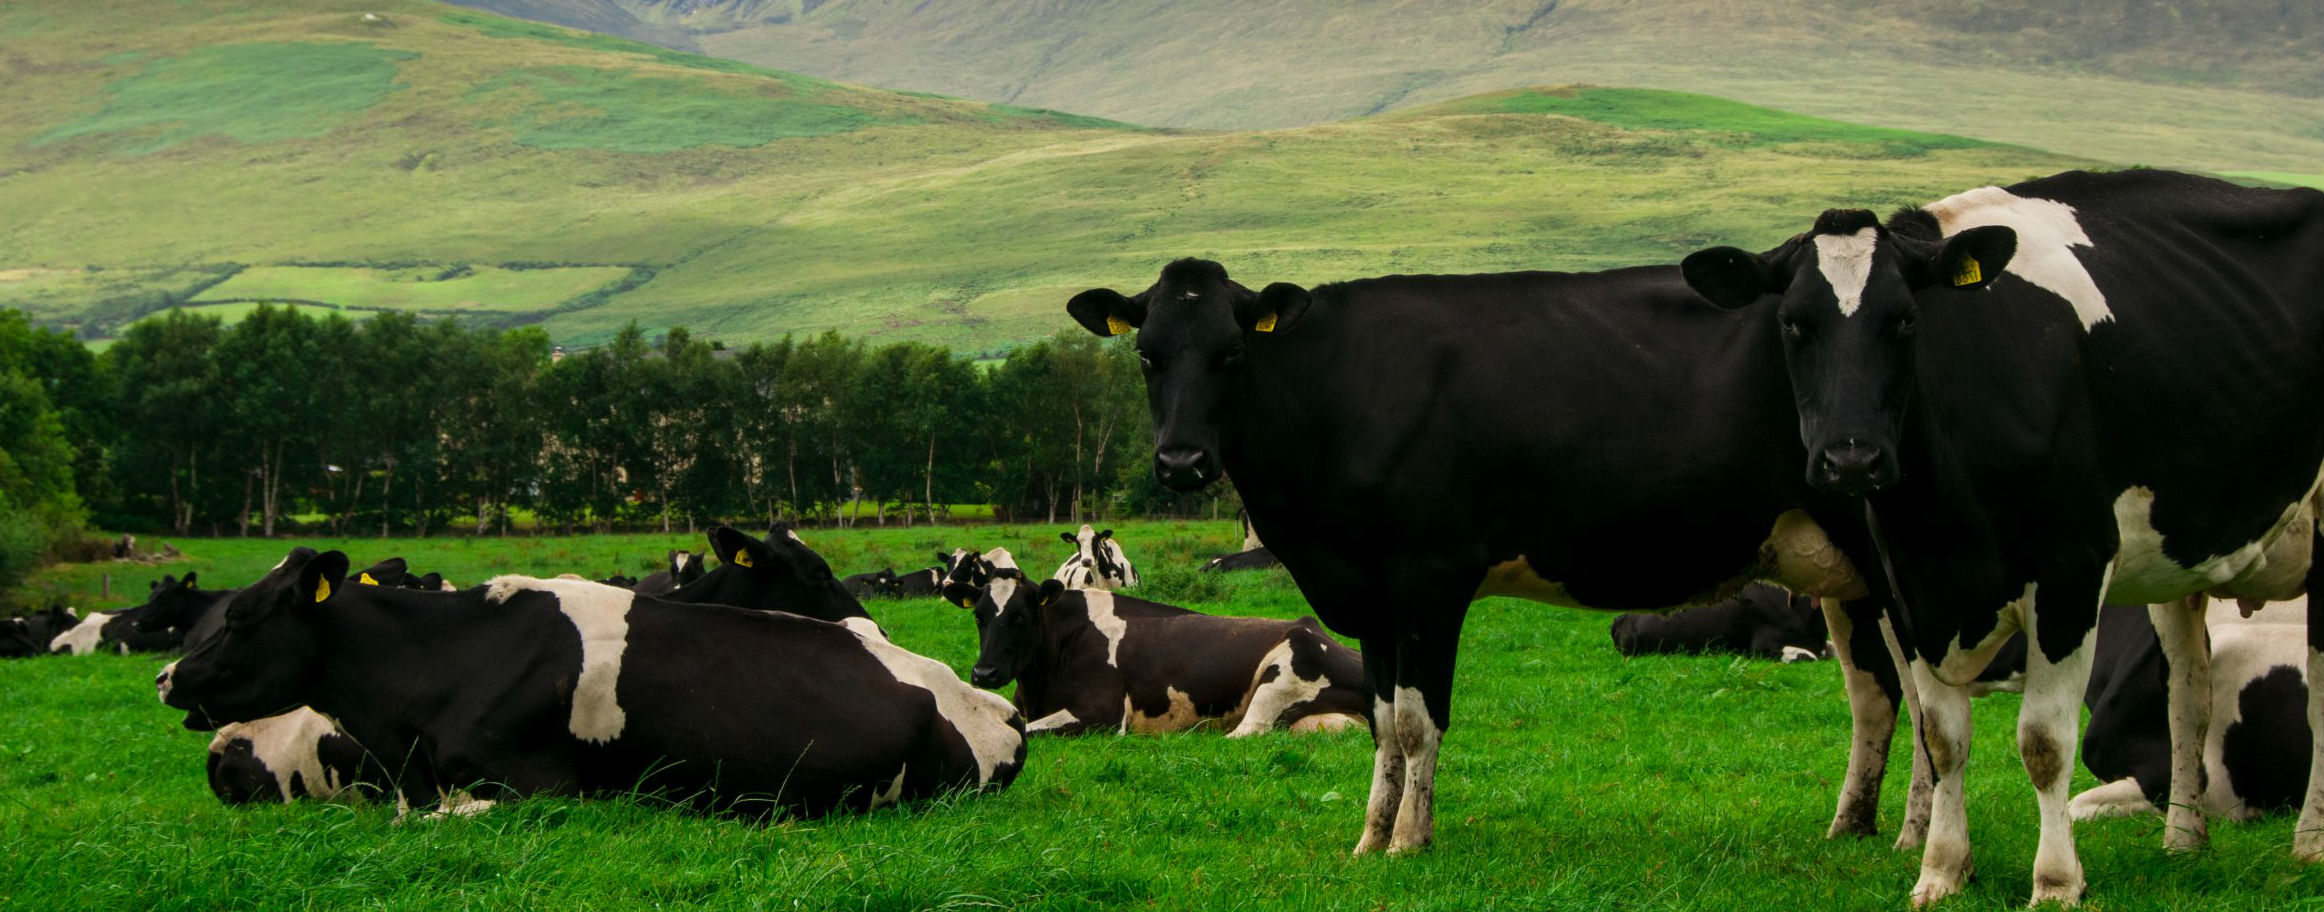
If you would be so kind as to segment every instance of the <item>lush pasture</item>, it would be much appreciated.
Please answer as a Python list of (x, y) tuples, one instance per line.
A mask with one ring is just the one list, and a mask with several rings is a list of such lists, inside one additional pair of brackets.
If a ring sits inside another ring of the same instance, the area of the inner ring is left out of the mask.
[[(1824, 841), (1847, 719), (1834, 665), (1784, 666), (1719, 658), (1622, 659), (1610, 650), (1604, 616), (1495, 598), (1472, 609), (1442, 775), (1438, 847), (1413, 858), (1349, 858), (1368, 780), (1371, 747), (1364, 733), (1226, 741), (1215, 734), (1036, 741), (1025, 774), (1010, 791), (826, 821), (755, 826), (661, 810), (646, 800), (524, 801), (476, 819), (396, 825), (383, 805), (223, 808), (207, 795), (200, 760), (206, 736), (185, 732), (149, 689), (158, 657), (50, 658), (0, 664), (11, 719), (0, 738), (0, 906), (32, 909), (331, 908), (1086, 909), (1900, 909), (1918, 863), (1879, 840)], [(2324, 894), (2324, 871), (2289, 861), (2290, 818), (2215, 827), (2215, 850), (2195, 858), (2164, 857), (2155, 820), (2115, 821), (2079, 828), (2094, 909), (2305, 909)], [(1949, 909), (2015, 909), (2027, 894), (2033, 835), (2030, 792), (2012, 754), (2012, 696), (1980, 701), (1970, 811), (1982, 876)], [(469, 584), (492, 572), (639, 572), (689, 535), (561, 538), (307, 541), (368, 561), (391, 553)], [(1216, 578), (1191, 573), (1195, 559), (1234, 547), (1233, 523), (1115, 523), (1154, 594), (1213, 611), (1289, 616), (1305, 608), (1281, 571)], [(1009, 545), (1037, 573), (1064, 557), (1053, 526), (807, 531), (840, 572), (919, 566), (940, 547)], [(187, 560), (169, 566), (90, 565), (58, 569), (45, 583), (85, 593), (107, 572), (119, 593), (163, 572), (199, 569), (206, 584), (239, 582), (267, 569), (289, 545), (281, 541), (179, 540)], [(870, 606), (897, 642), (965, 669), (975, 650), (966, 613), (932, 600)], [(1881, 822), (1891, 828), (1901, 815), (1902, 740)], [(750, 686), (751, 668), (737, 667), (733, 685)]]
[(388, 269), (352, 267), (252, 267), (203, 292), (195, 301), (318, 301), (343, 307), (409, 310), (433, 313), (462, 312), (522, 313), (543, 310), (628, 276), (628, 267), (609, 266), (514, 270), (495, 267), (454, 265)]

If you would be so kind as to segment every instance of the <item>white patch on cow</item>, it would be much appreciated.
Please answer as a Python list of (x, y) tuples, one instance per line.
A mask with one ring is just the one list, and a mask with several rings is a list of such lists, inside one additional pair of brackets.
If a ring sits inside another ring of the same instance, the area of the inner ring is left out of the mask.
[(456, 817), (473, 817), (486, 812), (496, 805), (496, 801), (476, 798), (463, 790), (455, 790), (442, 795), (437, 809), (427, 814), (426, 818), (432, 820), (441, 820)]
[(173, 660), (157, 675), (156, 684), (157, 694), (160, 700), (166, 705), (167, 698), (171, 691), (174, 675), (174, 670), (179, 662)]
[(884, 788), (873, 793), (869, 806), (872, 810), (887, 805), (900, 803), (909, 763), (900, 765), (899, 771), (892, 781)]
[[(2294, 833), (2293, 852), (2296, 858), (2310, 862), (2324, 861), (2324, 751), (2313, 751), (2306, 793)], [(2324, 738), (2324, 652), (2311, 648), (2308, 652), (2306, 662), (2309, 693), (2307, 717), (2312, 737)]]
[(2144, 788), (2135, 777), (2125, 777), (2085, 791), (2072, 797), (2068, 806), (2070, 818), (2078, 822), (2107, 817), (2125, 817), (2157, 814), (2160, 810), (2144, 796)]
[(1793, 509), (1778, 516), (1761, 548), (1762, 572), (1792, 591), (1822, 598), (1835, 598), (1845, 601), (1864, 597), (1868, 590), (1852, 562), (1829, 538), (1827, 533), (1802, 510)]
[(1019, 714), (1007, 698), (967, 685), (945, 664), (903, 649), (878, 636), (869, 636), (856, 632), (860, 642), (899, 682), (926, 690), (934, 696), (938, 711), (967, 743), (979, 766), (979, 784), (989, 783), (999, 768), (1014, 761), (1024, 738), (1009, 722)]
[(996, 577), (988, 584), (988, 593), (991, 600), (996, 607), (995, 617), (997, 618), (1008, 611), (1018, 587), (1017, 577)]
[(1090, 622), (1107, 640), (1107, 662), (1110, 667), (1119, 667), (1118, 658), (1119, 649), (1127, 631), (1127, 622), (1114, 613), (1114, 594), (1103, 590), (1083, 590), (1083, 600)]
[(1799, 647), (1786, 645), (1782, 647), (1781, 660), (1785, 665), (1798, 662), (1810, 662), (1819, 660), (1821, 657), (1814, 651)]
[(1140, 580), (1134, 568), (1116, 539), (1110, 538), (1101, 543), (1107, 554), (1119, 569), (1119, 576), (1115, 580), (1116, 585), (1112, 588), (1133, 588), (1139, 586)]
[(65, 652), (77, 656), (92, 655), (100, 644), (104, 625), (113, 619), (112, 615), (100, 612), (93, 612), (71, 628), (52, 637), (49, 646), (50, 653)]
[(268, 572), (270, 574), (274, 571), (279, 570), (288, 563), (289, 555), (286, 554), (284, 558), (278, 561)]
[[(1300, 679), (1293, 670), (1292, 644), (1286, 639), (1273, 647), (1260, 661), (1254, 673), (1251, 689), (1245, 700), (1246, 707), (1230, 738), (1239, 738), (1268, 732), (1276, 726), (1285, 712), (1295, 705), (1312, 701), (1330, 685), (1322, 675), (1314, 679)], [(1270, 667), (1277, 670), (1274, 679), (1263, 683), (1259, 681)]]
[(1133, 698), (1125, 694), (1123, 715), (1120, 732), (1127, 734), (1147, 734), (1166, 733), (1186, 730), (1200, 723), (1202, 719), (1188, 694), (1175, 688), (1166, 686), (1165, 691), (1168, 707), (1158, 715), (1146, 715), (1136, 708)]
[(791, 541), (804, 547), (806, 544), (794, 530), (786, 528), (784, 531), (785, 536)]
[(1985, 187), (1958, 194), (1928, 205), (1925, 210), (1937, 218), (1942, 235), (1950, 237), (1969, 228), (1998, 225), (2012, 228), (2016, 234), (2016, 251), (2005, 270), (2059, 296), (2071, 305), (2085, 331), (2113, 317), (2106, 298), (2072, 248), (2095, 246), (2078, 221), (2074, 208), (2058, 201), (2017, 196), (1997, 187)]
[(982, 554), (981, 559), (997, 570), (1004, 569), (1020, 569), (1009, 551), (1004, 548), (996, 548)]
[(1045, 732), (1059, 729), (1075, 724), (1080, 721), (1070, 710), (1061, 709), (1025, 725), (1027, 734)]
[(582, 653), (580, 670), (572, 689), (569, 731), (585, 742), (603, 744), (618, 738), (626, 726), (626, 713), (617, 701), (617, 687), (628, 631), (627, 614), (636, 595), (629, 590), (584, 581), (542, 580), (514, 575), (497, 577), (486, 582), (486, 601), (500, 605), (520, 590), (542, 591), (554, 596), (562, 613), (573, 623), (580, 637)]
[(1361, 716), (1344, 713), (1324, 713), (1302, 717), (1288, 726), (1288, 731), (1295, 734), (1322, 733), (1335, 733), (1366, 724)]
[(861, 636), (876, 638), (886, 640), (884, 633), (873, 620), (867, 617), (849, 617), (840, 620), (838, 623)]
[[(2242, 692), (2248, 685), (2286, 666), (2306, 680), (2306, 652), (2307, 596), (2265, 605), (2246, 616), (2241, 613), (2216, 610), (2205, 613), (2212, 656), (2210, 725), (2203, 751), (2206, 784), (2200, 802), (2203, 812), (2235, 821), (2256, 818), (2261, 812), (2249, 806), (2236, 790), (2233, 773), (2225, 764), (2225, 740), (2228, 729), (2242, 721)], [(2281, 757), (2273, 761), (2289, 764), (2305, 758)]]
[(2152, 523), (2155, 492), (2142, 486), (2132, 486), (2119, 494), (2114, 504), (2120, 542), (2116, 573), (2105, 597), (2108, 605), (2136, 605), (2175, 600), (2190, 592), (2212, 591), (2221, 596), (2272, 601), (2292, 598), (2303, 592), (2311, 554), (2318, 486), (2312, 482), (2307, 494), (2283, 509), (2268, 531), (2257, 539), (2227, 553), (2210, 556), (2191, 567), (2182, 567), (2165, 554), (2163, 536)]
[(1931, 668), (1933, 674), (1947, 685), (1965, 688), (1977, 686), (1976, 678), (1991, 664), (1994, 657), (2012, 636), (2024, 629), (2025, 610), (2033, 604), (2038, 584), (2028, 583), (2019, 598), (2004, 605), (1996, 613), (1997, 625), (1974, 645), (1957, 639)]
[(1861, 306), (1863, 292), (1868, 282), (1879, 235), (1877, 228), (1867, 227), (1849, 235), (1819, 234), (1814, 237), (1819, 269), (1835, 294), (1839, 310), (1843, 317), (1852, 316)]
[(239, 739), (250, 742), (252, 756), (262, 763), (273, 777), (285, 802), (293, 801), (292, 778), (296, 774), (307, 793), (318, 798), (331, 798), (349, 786), (322, 762), (317, 748), (322, 738), (339, 730), (327, 717), (311, 709), (303, 707), (283, 714), (242, 723), (232, 723), (220, 727), (209, 747), (211, 755), (223, 754), (230, 742)]
[(1426, 848), (1433, 839), (1433, 807), (1434, 785), (1443, 730), (1430, 717), (1423, 696), (1416, 688), (1400, 687), (1395, 690), (1396, 742), (1403, 756), (1405, 781), (1388, 848), (1388, 853), (1397, 854)]

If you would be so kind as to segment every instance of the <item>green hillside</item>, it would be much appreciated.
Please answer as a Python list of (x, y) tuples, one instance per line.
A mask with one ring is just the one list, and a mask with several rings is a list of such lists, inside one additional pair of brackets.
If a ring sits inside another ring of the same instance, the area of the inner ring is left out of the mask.
[(290, 300), (354, 310), (404, 309), (494, 324), (541, 323), (564, 344), (595, 344), (633, 319), (737, 342), (826, 329), (990, 352), (1058, 329), (1062, 301), (1091, 284), (1136, 285), (1176, 255), (1216, 256), (1247, 280), (1319, 281), (1386, 272), (1593, 267), (1673, 258), (1704, 243), (1771, 243), (1829, 204), (1887, 206), (2083, 163), (2023, 148), (1804, 117), (1695, 95), (1596, 88), (1503, 92), (1363, 120), (1265, 132), (1172, 133), (1036, 110), (866, 89), (416, 0), (0, 4), (0, 81), (0, 273), (0, 302), (97, 339), (170, 304)]
[(1248, 129), (1326, 122), (1527, 85), (1581, 83), (1662, 88), (1726, 97), (1841, 120), (1978, 137), (2118, 161), (2224, 170), (2324, 172), (2324, 4), (2275, 0), (1830, 0), (1477, 0), (1456, 4), (1406, 0), (1301, 0), (1254, 4), (1215, 0), (1130, 0), (1069, 6), (1026, 0), (940, 4), (899, 0), (458, 0), (463, 3), (595, 28), (665, 35), (708, 53), (872, 85), (1063, 109), (1154, 125)]

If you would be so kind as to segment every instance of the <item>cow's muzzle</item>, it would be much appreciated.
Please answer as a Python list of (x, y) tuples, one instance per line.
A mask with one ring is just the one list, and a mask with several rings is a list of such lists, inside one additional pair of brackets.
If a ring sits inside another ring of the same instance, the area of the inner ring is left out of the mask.
[(1849, 439), (1825, 448), (1816, 457), (1808, 479), (1811, 485), (1825, 492), (1849, 496), (1861, 495), (1893, 484), (1898, 476), (1896, 465), (1887, 448), (1853, 439)]
[(1157, 481), (1174, 490), (1183, 491), (1196, 491), (1214, 482), (1221, 476), (1216, 460), (1208, 450), (1186, 447), (1157, 450), (1154, 461), (1154, 474)]
[(996, 668), (986, 665), (979, 665), (972, 668), (970, 680), (973, 686), (985, 689), (993, 689), (1004, 685), (1007, 680)]

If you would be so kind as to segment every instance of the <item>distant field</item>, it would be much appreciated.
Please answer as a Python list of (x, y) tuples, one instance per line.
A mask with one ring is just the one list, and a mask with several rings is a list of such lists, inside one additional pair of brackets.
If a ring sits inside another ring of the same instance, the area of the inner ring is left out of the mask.
[[(276, 303), (252, 301), (194, 305), (176, 308), (190, 314), (218, 318), (226, 325), (236, 325), (261, 306), (269, 306), (278, 309), (295, 309), (314, 319), (334, 313), (356, 320), (367, 318), (368, 313), (357, 311), (348, 311), (335, 307), (301, 303)], [(142, 319), (159, 319), (166, 311), (146, 316)]]
[[(670, 811), (636, 799), (521, 801), (474, 819), (396, 824), (383, 804), (222, 807), (208, 794), (201, 769), (207, 735), (180, 730), (178, 713), (156, 705), (151, 682), (164, 657), (47, 658), (0, 663), (0, 687), (12, 700), (0, 754), (0, 906), (102, 911), (224, 907), (270, 910), (314, 907), (803, 910), (1025, 909), (1452, 910), (1854, 910), (1904, 908), (1919, 860), (1888, 848), (1903, 800), (1907, 742), (1895, 742), (1878, 839), (1823, 840), (1844, 758), (1847, 709), (1833, 664), (1779, 665), (1720, 657), (1621, 658), (1610, 649), (1605, 616), (1497, 598), (1471, 608), (1439, 780), (1437, 846), (1413, 858), (1348, 857), (1363, 811), (1373, 748), (1364, 732), (1227, 741), (1216, 734), (1036, 740), (1024, 776), (1009, 790), (824, 821), (755, 826)], [(2289, 859), (2290, 817), (2245, 824), (2214, 824), (2212, 851), (2185, 858), (2161, 852), (2158, 819), (2112, 820), (2075, 827), (2096, 910), (2305, 909), (2324, 891), (2324, 869)], [(2036, 833), (2031, 796), (2013, 745), (2014, 694), (1979, 700), (1968, 807), (1979, 875), (1947, 910), (2023, 909)], [(641, 572), (668, 548), (700, 545), (698, 536), (628, 535), (578, 538), (298, 539), (368, 562), (393, 553), (469, 585), (495, 572)], [(1287, 617), (1306, 611), (1282, 570), (1215, 576), (1192, 573), (1193, 561), (1237, 546), (1234, 522), (1110, 522), (1148, 582), (1143, 594), (1212, 612)], [(1053, 525), (804, 531), (840, 572), (922, 566), (938, 548), (1010, 546), (1037, 576), (1064, 556)], [(147, 579), (196, 569), (204, 586), (243, 583), (274, 564), (294, 541), (177, 539), (188, 559), (167, 566), (78, 565), (42, 577), (84, 593), (110, 572), (115, 593), (142, 593)], [(974, 624), (960, 608), (929, 599), (867, 606), (895, 642), (965, 670), (975, 656)], [(758, 680), (746, 665), (730, 670), (736, 687)]]
[(2229, 171), (2221, 173), (2226, 176), (2256, 180), (2288, 185), (2324, 189), (2324, 173), (2311, 173), (2264, 171)]
[(410, 310), (434, 313), (475, 312), (522, 313), (543, 310), (629, 275), (628, 267), (579, 267), (513, 270), (488, 266), (467, 267), (458, 265), (391, 269), (321, 267), (253, 267), (202, 293), (194, 301), (313, 301), (346, 307)]

